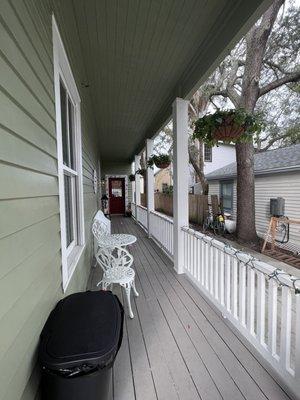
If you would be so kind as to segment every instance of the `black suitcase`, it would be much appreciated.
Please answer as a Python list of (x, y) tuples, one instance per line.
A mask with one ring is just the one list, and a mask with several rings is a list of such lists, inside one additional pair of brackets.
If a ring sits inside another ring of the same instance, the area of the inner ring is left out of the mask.
[(41, 334), (39, 350), (39, 361), (42, 368), (42, 400), (106, 400), (109, 394), (111, 379), (112, 366), (122, 341), (124, 312), (118, 298), (108, 291), (86, 292), (72, 294), (59, 302), (51, 313), (45, 325)]

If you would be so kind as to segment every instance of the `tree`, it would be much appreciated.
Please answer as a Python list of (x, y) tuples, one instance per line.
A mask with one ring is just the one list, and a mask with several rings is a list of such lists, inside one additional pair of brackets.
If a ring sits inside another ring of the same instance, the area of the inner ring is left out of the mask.
[[(294, 9), (279, 21), (272, 32), (274, 25), (280, 9), (284, 2), (283, 0), (276, 0), (255, 25), (250, 30), (243, 40), (238, 44), (231, 54), (223, 63), (223, 70), (227, 75), (222, 88), (211, 95), (229, 98), (235, 108), (243, 108), (250, 113), (254, 113), (259, 99), (283, 85), (298, 82), (300, 78), (300, 70), (298, 66), (291, 70), (289, 66), (294, 64), (290, 61), (298, 59), (299, 44), (299, 37), (293, 41), (290, 37), (295, 35), (292, 31), (287, 40), (285, 33), (290, 30), (291, 24), (290, 13), (294, 22), (299, 15), (299, 10)], [(242, 241), (256, 241), (254, 186), (254, 148), (253, 143), (238, 143), (236, 147), (237, 169), (237, 236)], [(287, 55), (284, 47), (288, 44), (295, 50), (295, 41), (298, 45), (296, 53), (292, 51)], [(297, 22), (294, 26), (298, 31)]]
[[(215, 108), (243, 108), (250, 113), (259, 112), (265, 120), (266, 128), (254, 148), (253, 143), (236, 144), (237, 170), (237, 230), (238, 238), (243, 241), (256, 241), (254, 191), (254, 151), (262, 151), (299, 142), (300, 110), (299, 102), (300, 84), (299, 52), (300, 42), (300, 9), (294, 6), (292, 0), (287, 3), (287, 7), (279, 13), (285, 0), (276, 0), (272, 5), (250, 30), (246, 36), (240, 41), (193, 97), (189, 111), (190, 122), (201, 115), (201, 111), (205, 112), (211, 111)], [(195, 144), (189, 146), (190, 161), (199, 177), (203, 174), (203, 161), (200, 156), (199, 145)], [(171, 137), (169, 128), (168, 136), (169, 142)], [(200, 180), (205, 190), (205, 182)]]

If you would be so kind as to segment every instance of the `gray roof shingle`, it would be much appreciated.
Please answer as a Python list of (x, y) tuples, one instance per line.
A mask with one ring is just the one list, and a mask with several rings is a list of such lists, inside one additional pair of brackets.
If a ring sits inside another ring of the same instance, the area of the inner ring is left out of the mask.
[[(255, 154), (254, 161), (254, 167), (255, 175), (264, 174), (272, 174), (282, 172), (293, 169), (300, 170), (300, 143), (289, 147), (277, 149)], [(208, 174), (206, 177), (208, 180), (223, 179), (232, 177), (236, 176), (236, 163), (232, 163), (227, 165)]]

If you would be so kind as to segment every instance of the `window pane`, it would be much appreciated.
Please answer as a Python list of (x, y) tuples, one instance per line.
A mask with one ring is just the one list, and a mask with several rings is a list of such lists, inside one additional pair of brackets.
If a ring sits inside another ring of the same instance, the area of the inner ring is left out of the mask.
[(69, 138), (70, 142), (69, 146), (70, 154), (70, 165), (72, 169), (75, 169), (75, 165), (74, 148), (74, 107), (69, 98), (68, 99), (68, 106), (69, 126)]
[(204, 145), (204, 160), (206, 161), (210, 161), (208, 162), (212, 161), (212, 148), (206, 145)]
[(60, 83), (60, 92), (61, 112), (61, 119), (62, 139), (63, 160), (63, 163), (68, 166), (69, 166), (68, 145), (67, 114), (67, 110), (66, 106), (67, 102), (67, 95), (66, 90), (63, 85), (61, 81)]
[(67, 248), (74, 239), (73, 224), (72, 198), (71, 177), (66, 175), (64, 175), (64, 179), (65, 201), (65, 208), (66, 230), (66, 234)]
[(118, 180), (114, 180), (112, 181), (111, 182), (111, 193), (112, 197), (121, 197), (123, 196), (122, 191), (122, 181)]
[(232, 203), (231, 202), (231, 198), (229, 197), (223, 197), (223, 208), (227, 210), (231, 210)]
[(232, 184), (223, 184), (223, 190), (222, 188), (223, 196), (231, 196), (232, 192)]
[(233, 192), (233, 183), (231, 182), (225, 182), (221, 184), (221, 193), (223, 204), (224, 211), (225, 210), (231, 212), (232, 210)]

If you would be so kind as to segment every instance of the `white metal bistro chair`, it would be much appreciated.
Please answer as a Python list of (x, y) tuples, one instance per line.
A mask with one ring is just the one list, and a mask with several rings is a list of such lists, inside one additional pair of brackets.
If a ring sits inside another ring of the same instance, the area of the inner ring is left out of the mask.
[(134, 294), (137, 298), (139, 295), (135, 287), (135, 271), (131, 267), (133, 263), (133, 258), (131, 254), (125, 249), (121, 247), (116, 247), (112, 252), (111, 248), (103, 247), (99, 248), (96, 254), (96, 258), (99, 265), (103, 271), (103, 275), (102, 280), (98, 282), (97, 286), (102, 285), (102, 289), (107, 290), (110, 286), (114, 284), (118, 284), (124, 288), (129, 311), (129, 317), (132, 318), (134, 317), (131, 306), (131, 301), (130, 297), (132, 288)]

